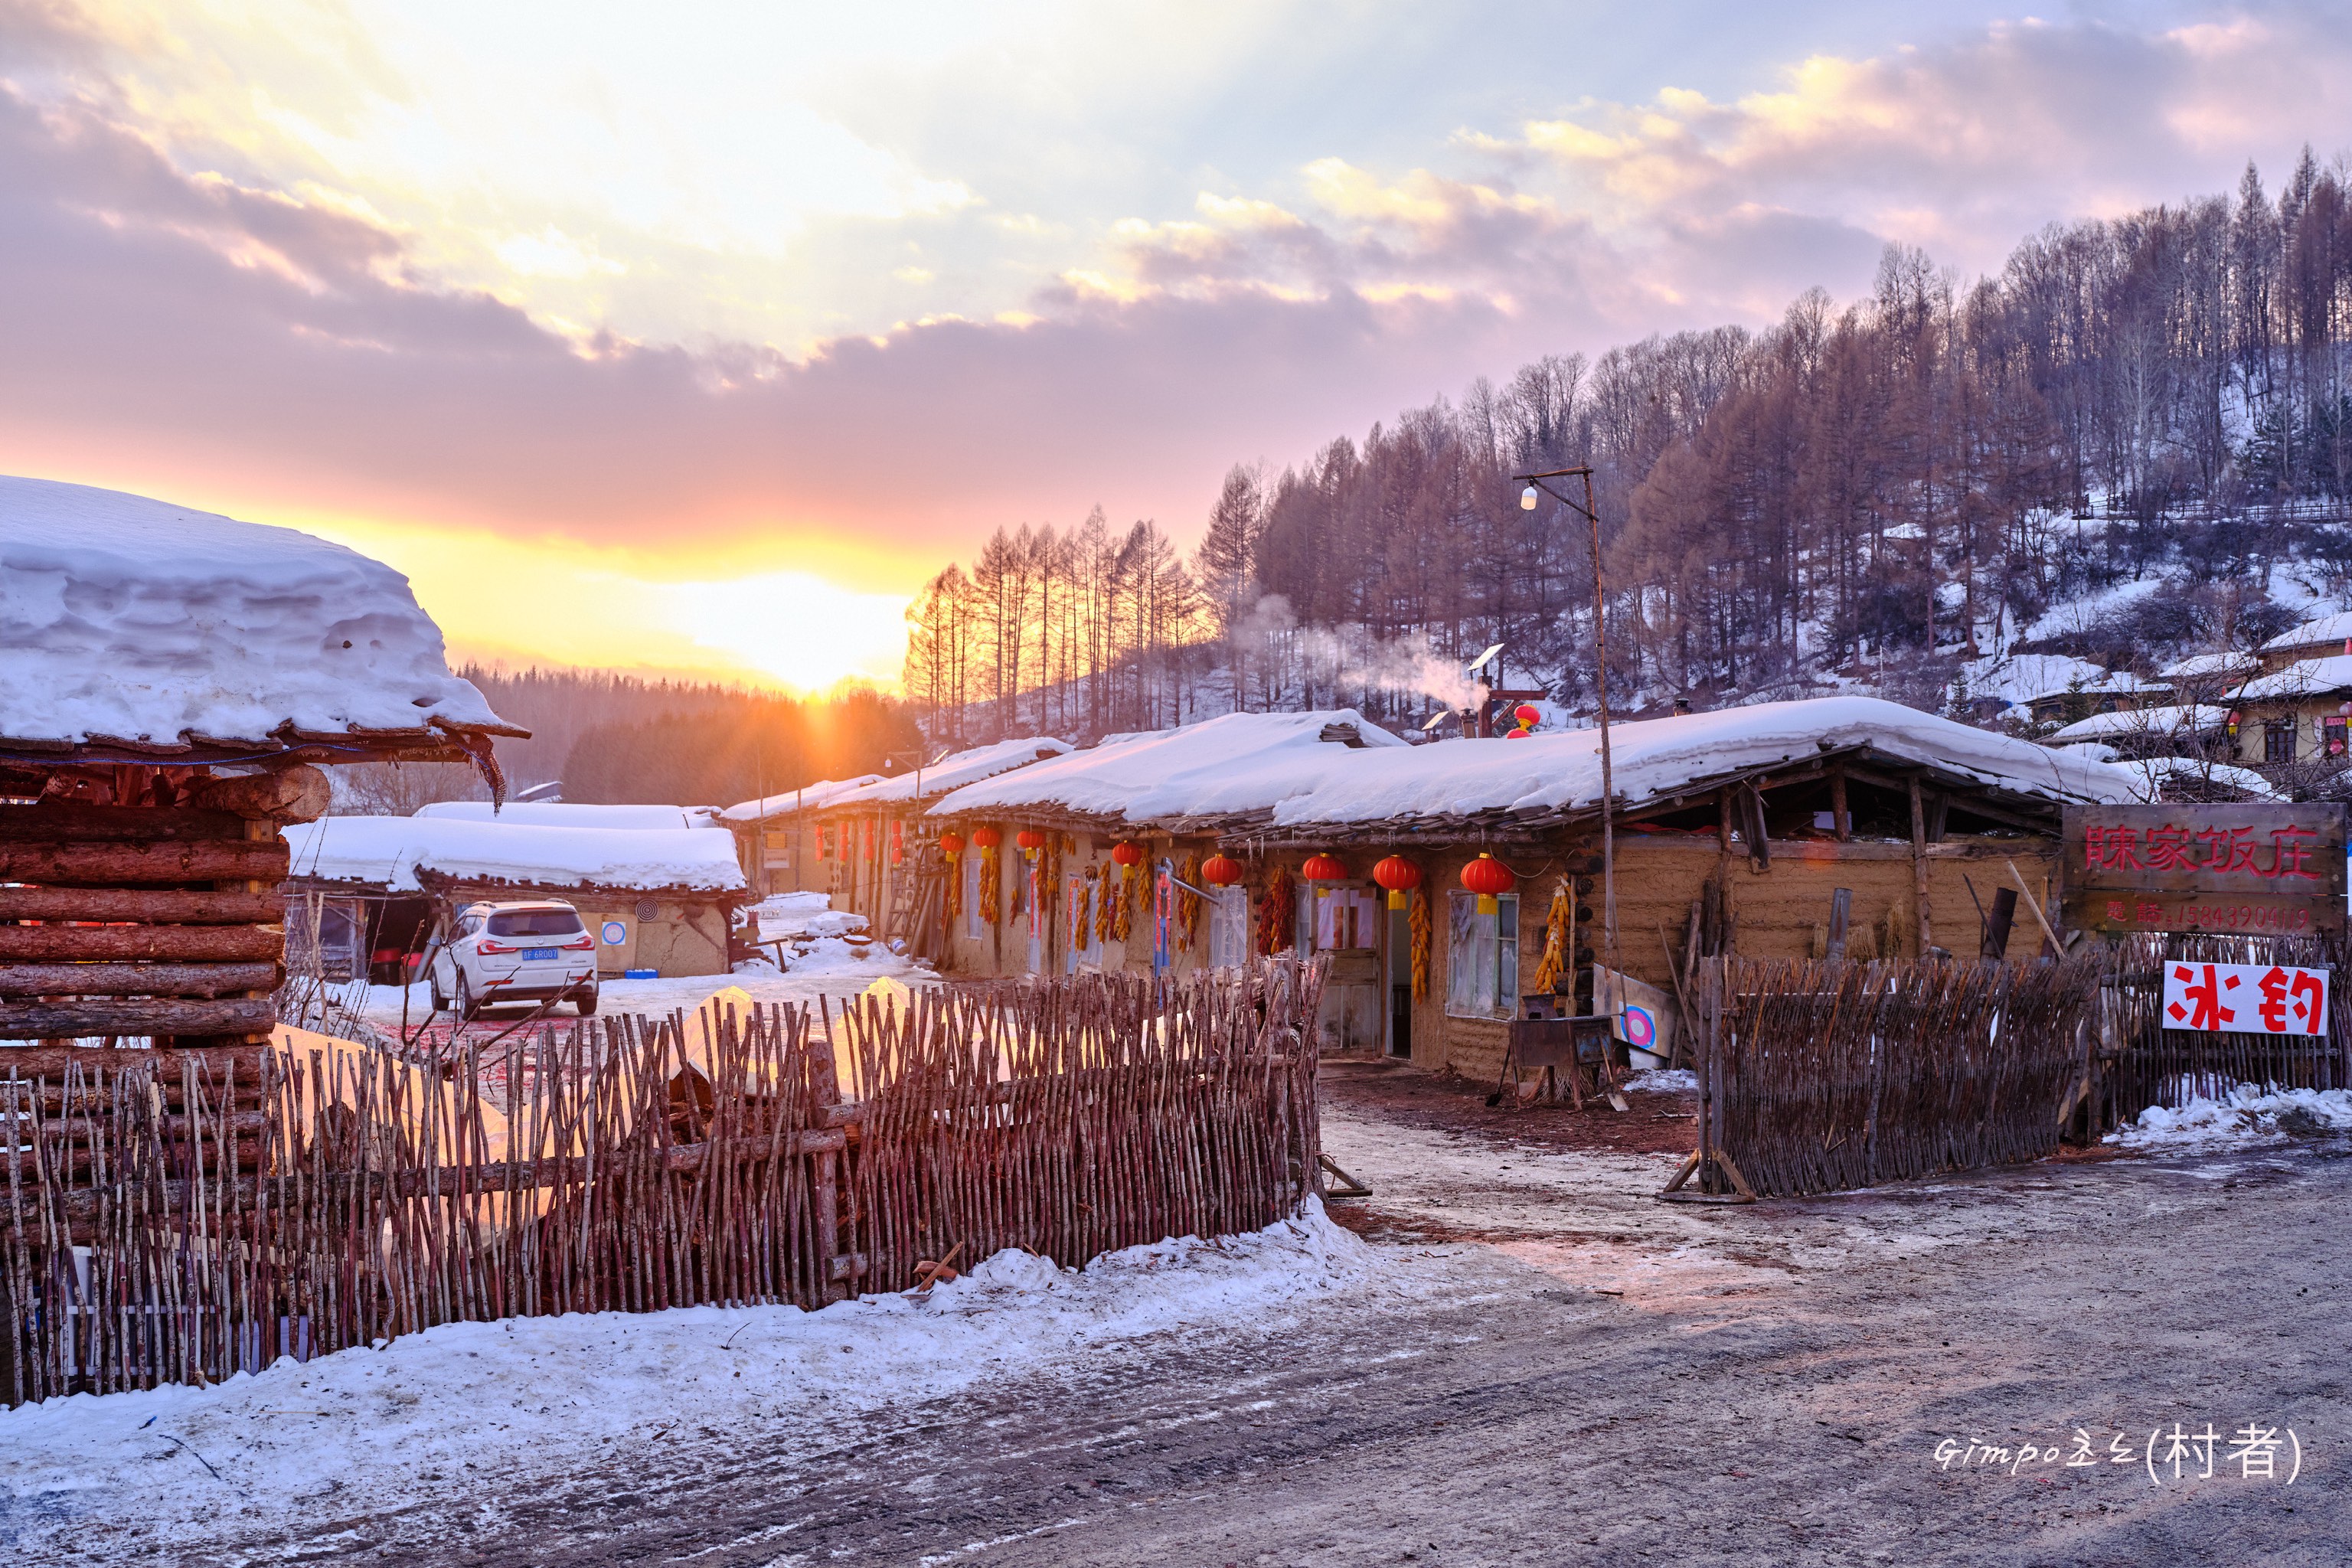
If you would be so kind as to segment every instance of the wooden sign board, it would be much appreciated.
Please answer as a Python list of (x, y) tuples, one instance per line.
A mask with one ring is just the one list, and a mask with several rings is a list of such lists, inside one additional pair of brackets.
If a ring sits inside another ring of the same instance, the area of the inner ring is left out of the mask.
[(2347, 807), (2338, 804), (2183, 805), (2071, 806), (2063, 814), (2061, 890), (2066, 924), (2103, 931), (2209, 931), (2254, 935), (2301, 934), (2344, 930), (2347, 922)]

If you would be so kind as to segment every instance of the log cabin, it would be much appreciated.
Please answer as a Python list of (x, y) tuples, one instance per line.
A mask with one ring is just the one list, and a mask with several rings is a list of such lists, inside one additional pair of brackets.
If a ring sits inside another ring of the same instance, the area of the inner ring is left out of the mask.
[[(1050, 973), (1090, 967), (1181, 973), (1288, 949), (1332, 952), (1320, 1026), (1328, 1049), (1395, 1055), (1428, 1068), (1491, 1079), (1501, 1066), (1508, 1022), (1529, 1007), (1556, 895), (1564, 913), (1559, 1005), (1590, 1013), (1596, 965), (1672, 994), (1695, 958), (1726, 952), (1759, 956), (2033, 953), (2042, 942), (2032, 908), (2052, 909), (2059, 813), (2065, 804), (2136, 798), (2137, 774), (1874, 699), (1833, 698), (1643, 721), (1612, 729), (1615, 951), (1608, 942), (1597, 731), (1407, 745), (1349, 711), (1228, 716), (1174, 731), (1110, 742), (946, 795), (927, 815), (963, 846), (944, 966), (951, 974)], [(1485, 906), (1463, 873), (1490, 856), (1509, 883)], [(2000, 891), (2024, 884), (2009, 927), (1993, 930)]]
[(351, 550), (287, 529), (258, 526), (115, 491), (0, 477), (0, 571), (6, 574), (6, 687), (0, 691), (0, 1070), (54, 1071), (84, 1043), (232, 1052), (267, 1040), (284, 959), (285, 826), (320, 817), (330, 803), (326, 768), (361, 763), (470, 763), (500, 792), (492, 738), (528, 734), (495, 715), (475, 688), (448, 671), (441, 635), (396, 572)]

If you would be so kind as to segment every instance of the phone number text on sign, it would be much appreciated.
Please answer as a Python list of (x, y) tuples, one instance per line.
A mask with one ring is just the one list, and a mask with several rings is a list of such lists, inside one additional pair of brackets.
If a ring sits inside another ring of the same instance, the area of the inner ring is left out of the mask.
[(2162, 1011), (2164, 1026), (2187, 1030), (2307, 1036), (2326, 1032), (2328, 970), (2273, 965), (2212, 963), (2167, 961)]

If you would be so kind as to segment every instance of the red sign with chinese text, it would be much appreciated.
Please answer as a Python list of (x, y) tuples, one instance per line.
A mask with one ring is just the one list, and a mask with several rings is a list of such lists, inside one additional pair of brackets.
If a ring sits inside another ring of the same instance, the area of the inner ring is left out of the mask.
[(2326, 1033), (2329, 971), (2279, 965), (2216, 963), (2175, 960), (2166, 962), (2162, 1016), (2164, 1027), (2189, 1030), (2314, 1037)]
[(2343, 929), (2346, 923), (2346, 821), (2344, 805), (2315, 804), (2270, 805), (2181, 804), (2169, 805), (2072, 807), (2064, 813), (2062, 889), (2068, 924), (2101, 931), (2204, 931), (2266, 934), (2298, 934)]

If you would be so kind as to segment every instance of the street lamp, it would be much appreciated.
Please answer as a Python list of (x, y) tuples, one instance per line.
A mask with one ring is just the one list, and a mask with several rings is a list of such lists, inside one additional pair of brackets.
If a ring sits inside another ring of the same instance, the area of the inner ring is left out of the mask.
[[(1519, 499), (1522, 510), (1535, 510), (1539, 494), (1547, 494), (1586, 518), (1590, 526), (1594, 579), (1596, 674), (1601, 771), (1601, 817), (1603, 849), (1603, 936), (1609, 968), (1617, 971), (1616, 937), (1617, 929), (1613, 867), (1613, 792), (1605, 646), (1605, 596), (1599, 522), (1593, 499), (1592, 468), (1588, 465), (1513, 477), (1525, 485)], [(1582, 503), (1548, 481), (1573, 478), (1582, 479)]]

